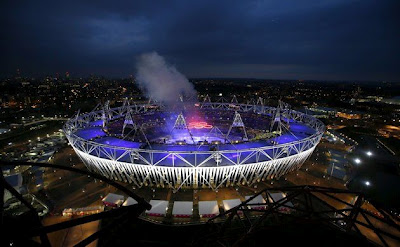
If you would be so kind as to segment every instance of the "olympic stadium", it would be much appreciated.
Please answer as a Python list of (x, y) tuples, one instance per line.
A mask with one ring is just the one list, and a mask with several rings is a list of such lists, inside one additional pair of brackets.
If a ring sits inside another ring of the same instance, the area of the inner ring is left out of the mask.
[(149, 186), (154, 187), (171, 188), (176, 191), (182, 188), (209, 188), (216, 190), (222, 186), (251, 185), (257, 182), (278, 178), (292, 171), (297, 170), (312, 153), (319, 142), (325, 130), (325, 124), (311, 116), (291, 109), (289, 105), (279, 100), (277, 107), (266, 106), (262, 98), (244, 103), (239, 103), (235, 96), (230, 100), (220, 98), (214, 102), (207, 96), (199, 103), (179, 102), (178, 107), (167, 107), (160, 103), (150, 101), (145, 103), (131, 102), (127, 99), (118, 107), (111, 107), (108, 101), (103, 105), (96, 106), (94, 110), (88, 113), (78, 113), (64, 124), (64, 131), (70, 144), (89, 170), (114, 180), (130, 183), (137, 187)]

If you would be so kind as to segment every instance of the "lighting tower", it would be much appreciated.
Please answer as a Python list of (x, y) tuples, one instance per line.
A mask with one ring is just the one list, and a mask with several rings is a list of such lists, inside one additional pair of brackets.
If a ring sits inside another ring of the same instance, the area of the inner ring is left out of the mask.
[(211, 100), (208, 94), (207, 94), (204, 99), (203, 102), (204, 103), (211, 103)]
[(248, 140), (248, 137), (245, 128), (245, 126), (240, 115), (236, 110), (233, 122), (229, 129), (229, 130), (226, 136), (226, 139), (228, 139), (228, 137), (233, 127), (243, 128), (244, 135), (244, 139), (247, 140)]
[(231, 103), (239, 104), (238, 103), (238, 101), (236, 95), (233, 95), (232, 100), (231, 98)]
[(128, 111), (128, 112), (125, 117), (123, 127), (122, 133), (124, 136), (124, 133), (126, 126), (132, 126), (133, 130), (134, 128), (135, 130), (136, 126), (133, 120), (131, 113), (131, 111)]
[(281, 112), (280, 105), (278, 105), (273, 116), (273, 121), (271, 123), (270, 130), (271, 132), (274, 131), (278, 132), (280, 135), (282, 132), (282, 127), (281, 116)]
[(185, 119), (182, 112), (178, 115), (178, 116), (176, 120), (174, 125), (173, 130), (177, 129), (178, 130), (187, 130), (194, 145), (194, 143), (195, 143), (192, 135), (188, 127), (187, 126)]
[(260, 96), (257, 100), (256, 105), (262, 106), (263, 108), (264, 104), (264, 99), (261, 97)]
[(173, 128), (176, 129), (188, 129), (187, 126), (185, 119), (186, 118), (184, 118), (182, 113), (180, 113), (177, 118), (176, 120)]
[(124, 98), (122, 107), (119, 108), (119, 114), (122, 115), (123, 115), (124, 112), (129, 112), (130, 107), (129, 100), (128, 98)]
[[(281, 134), (283, 129), (284, 128), (288, 130), (289, 130), (290, 107), (290, 105), (280, 100), (279, 99), (278, 105), (273, 116), (273, 120), (271, 123), (270, 129), (271, 133), (273, 131), (279, 132), (277, 133)], [(284, 117), (286, 120), (286, 127), (285, 125), (282, 121), (282, 117)]]
[(110, 107), (110, 103), (108, 99), (105, 103), (104, 108), (105, 114), (107, 115), (108, 119), (111, 119), (112, 117), (111, 109)]
[(108, 118), (107, 118), (105, 109), (103, 107), (102, 111), (101, 120), (102, 120), (102, 124), (103, 128), (105, 128), (107, 123), (108, 123)]

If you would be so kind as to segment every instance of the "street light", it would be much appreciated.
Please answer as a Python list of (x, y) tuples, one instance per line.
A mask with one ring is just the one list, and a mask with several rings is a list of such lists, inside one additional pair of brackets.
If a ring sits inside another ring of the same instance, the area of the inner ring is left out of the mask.
[(370, 151), (369, 150), (366, 154), (369, 156), (372, 156), (374, 154)]
[(361, 162), (362, 161), (358, 158), (357, 158), (354, 160), (356, 164), (360, 164)]
[(370, 186), (372, 184), (368, 181), (366, 181), (365, 184), (366, 186)]

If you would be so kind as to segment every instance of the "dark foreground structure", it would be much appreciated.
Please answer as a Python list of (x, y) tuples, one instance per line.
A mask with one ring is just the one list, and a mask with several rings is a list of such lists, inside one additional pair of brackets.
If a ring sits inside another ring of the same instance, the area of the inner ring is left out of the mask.
[[(268, 189), (259, 192), (239, 205), (210, 219), (206, 224), (181, 226), (163, 225), (147, 222), (139, 217), (143, 212), (151, 207), (147, 202), (128, 189), (113, 181), (94, 173), (65, 166), (22, 162), (16, 163), (4, 162), (0, 165), (51, 167), (55, 169), (62, 169), (90, 176), (113, 186), (135, 199), (139, 204), (117, 208), (88, 216), (72, 219), (68, 221), (47, 226), (43, 226), (35, 208), (7, 183), (1, 174), (0, 181), (1, 187), (7, 190), (30, 209), (27, 213), (17, 216), (4, 215), (3, 208), (4, 203), (1, 199), (1, 226), (2, 230), (1, 245), (6, 246), (41, 246), (51, 246), (46, 234), (97, 220), (102, 220), (100, 229), (90, 236), (80, 242), (76, 246), (85, 246), (97, 239), (100, 246), (124, 246), (128, 245), (145, 246), (261, 246), (273, 244), (286, 246), (294, 244), (312, 246), (398, 246), (400, 242), (400, 220), (382, 209), (375, 207), (379, 213), (373, 213), (363, 208), (364, 198), (363, 193), (313, 186), (302, 186)], [(284, 194), (280, 199), (268, 200), (264, 203), (253, 203), (254, 199), (261, 194), (272, 199), (277, 192)], [(342, 199), (348, 195), (356, 199), (350, 204)], [(32, 237), (39, 237), (41, 241), (34, 241)], [(2, 188), (0, 195), (2, 199), (4, 191)]]

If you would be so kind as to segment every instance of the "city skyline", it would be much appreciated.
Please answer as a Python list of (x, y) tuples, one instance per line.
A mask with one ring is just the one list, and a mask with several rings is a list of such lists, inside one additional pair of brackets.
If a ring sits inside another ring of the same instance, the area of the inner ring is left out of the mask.
[(141, 1), (26, 1), (0, 2), (0, 54), (0, 133), (1, 201), (0, 228), (4, 229), (0, 246), (262, 246), (266, 244), (284, 246), (400, 246), (400, 63), (399, 0), (376, 1), (370, 0), (280, 1), (276, 0), (222, 1)]

